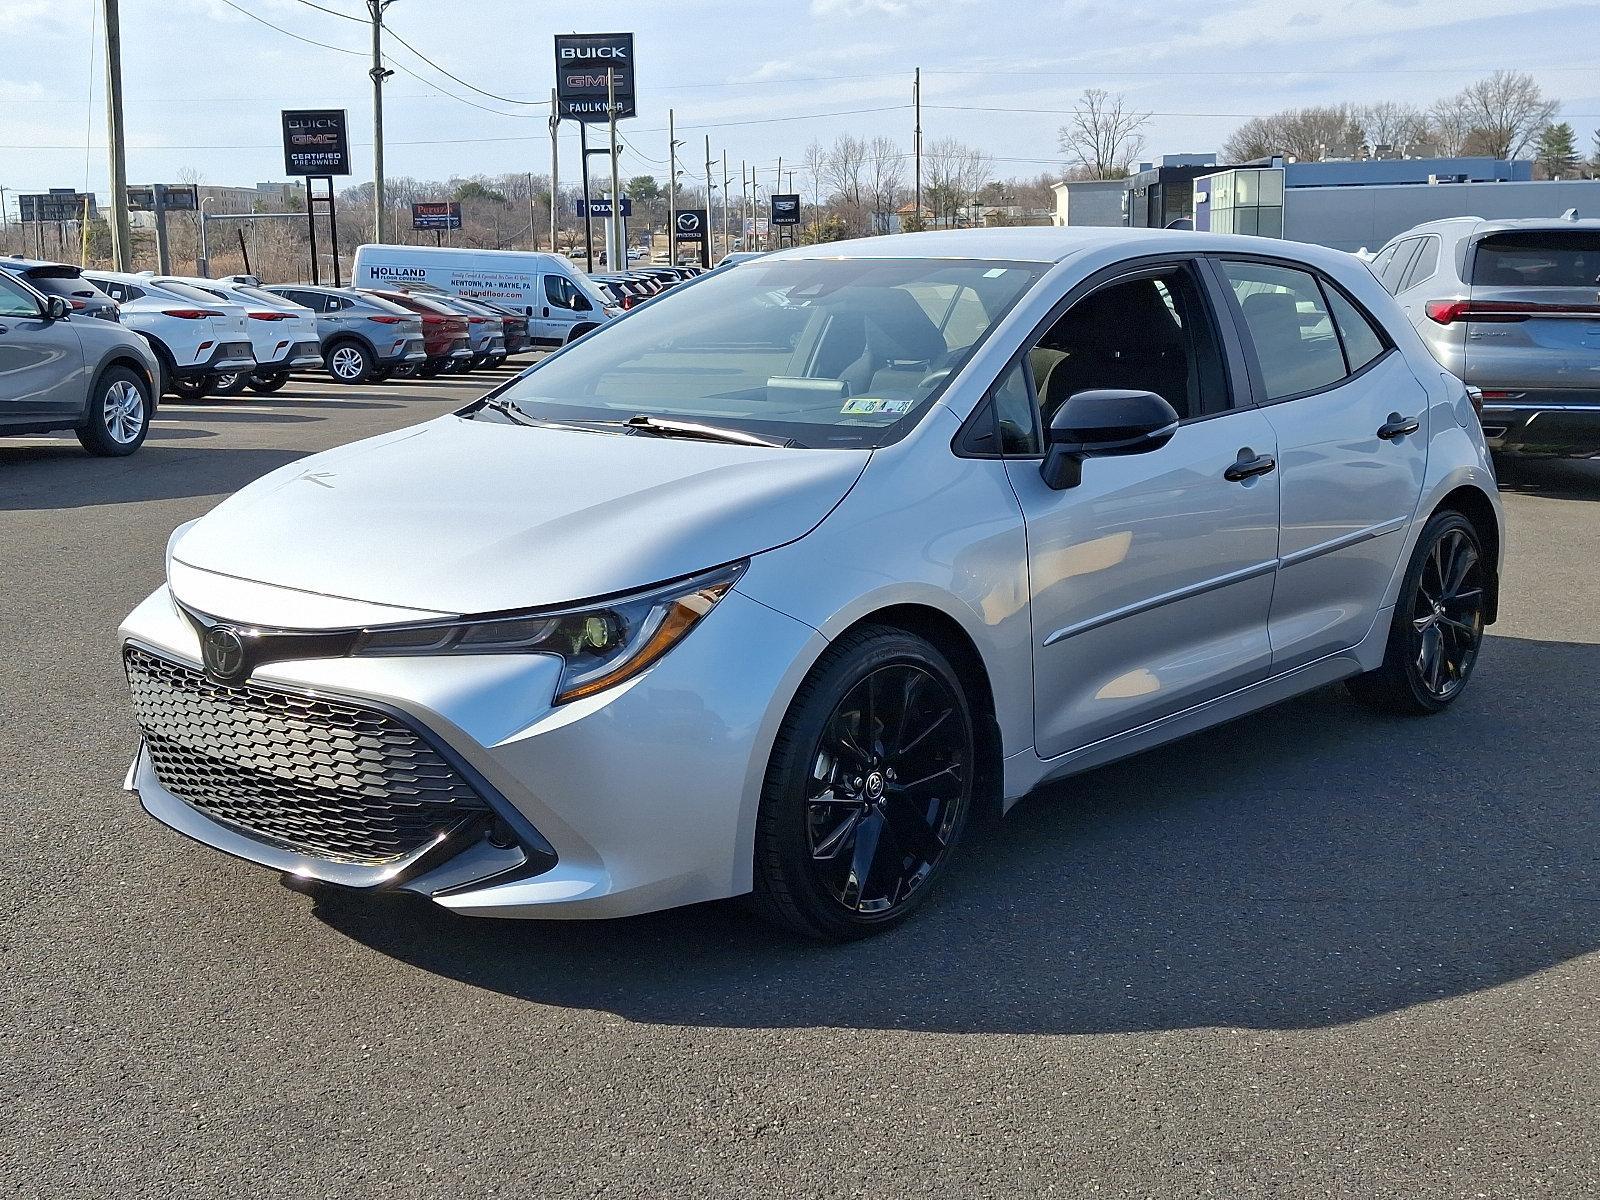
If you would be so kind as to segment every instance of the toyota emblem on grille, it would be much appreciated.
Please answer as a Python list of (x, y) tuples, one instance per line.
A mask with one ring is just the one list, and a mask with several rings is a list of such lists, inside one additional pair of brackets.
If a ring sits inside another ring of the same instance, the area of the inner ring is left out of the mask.
[(208, 672), (218, 679), (229, 681), (242, 677), (246, 672), (247, 660), (245, 640), (238, 631), (228, 626), (218, 625), (206, 631), (202, 644), (203, 659)]

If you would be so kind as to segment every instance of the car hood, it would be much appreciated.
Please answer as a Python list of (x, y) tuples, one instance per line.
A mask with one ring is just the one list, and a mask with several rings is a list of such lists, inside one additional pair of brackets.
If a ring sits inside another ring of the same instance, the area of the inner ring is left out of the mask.
[(855, 484), (870, 457), (869, 451), (783, 449), (518, 426), (452, 416), (293, 462), (249, 485), (188, 528), (172, 547), (173, 559), (203, 570), (324, 595), (445, 613), (479, 613), (555, 605), (634, 589), (745, 557), (799, 539), (815, 527)]

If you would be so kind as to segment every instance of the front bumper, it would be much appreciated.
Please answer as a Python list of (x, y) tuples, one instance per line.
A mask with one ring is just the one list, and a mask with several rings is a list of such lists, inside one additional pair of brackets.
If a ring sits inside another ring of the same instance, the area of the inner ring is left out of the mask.
[[(608, 692), (558, 707), (550, 705), (560, 674), (559, 659), (540, 655), (309, 659), (258, 667), (250, 684), (385, 707), (447, 749), (553, 853), (553, 865), (530, 852), (528, 837), (511, 852), (480, 837), (430, 854), (427, 860), (356, 868), (243, 835), (167, 790), (145, 751), (137, 756), (128, 782), (152, 816), (200, 842), (271, 868), (350, 887), (410, 889), (464, 914), (530, 917), (614, 917), (740, 894), (749, 889), (756, 809), (772, 741), (795, 688), (823, 644), (819, 633), (734, 591), (679, 646), (643, 674)], [(128, 616), (122, 639), (169, 660), (197, 668), (201, 654), (196, 631), (162, 587)]]
[(1488, 445), (1495, 453), (1531, 457), (1556, 457), (1589, 458), (1600, 457), (1600, 394), (1587, 392), (1547, 391), (1510, 391), (1504, 397), (1484, 398), (1481, 420)]

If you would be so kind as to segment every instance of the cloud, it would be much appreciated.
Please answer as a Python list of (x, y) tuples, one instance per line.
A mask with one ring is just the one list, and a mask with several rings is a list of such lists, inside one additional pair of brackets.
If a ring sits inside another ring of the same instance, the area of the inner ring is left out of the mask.
[(930, 11), (948, 6), (940, 0), (811, 0), (810, 11), (814, 17), (826, 17), (907, 16), (919, 11)]

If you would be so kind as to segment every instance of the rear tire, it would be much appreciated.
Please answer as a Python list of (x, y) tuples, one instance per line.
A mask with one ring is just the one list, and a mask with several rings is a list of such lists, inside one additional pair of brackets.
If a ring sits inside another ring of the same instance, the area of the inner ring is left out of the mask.
[(154, 405), (151, 386), (133, 370), (113, 365), (97, 379), (91, 392), (87, 423), (76, 431), (80, 443), (91, 455), (112, 457), (129, 455), (139, 448), (147, 436)]
[(326, 368), (331, 376), (341, 384), (354, 385), (366, 382), (372, 375), (374, 364), (373, 356), (359, 343), (352, 341), (342, 341), (330, 346), (324, 358)]
[(1390, 629), (1383, 664), (1375, 670), (1346, 681), (1347, 690), (1359, 701), (1378, 710), (1404, 715), (1431, 715), (1443, 711), (1462, 694), (1477, 662), (1483, 636), (1487, 571), (1475, 526), (1461, 513), (1448, 510), (1435, 514), (1424, 527), (1403, 580)]
[(198, 377), (176, 377), (170, 380), (171, 391), (181, 399), (193, 401), (203, 399), (211, 394), (216, 384), (217, 376), (207, 375)]
[(822, 940), (848, 940), (875, 934), (900, 923), (921, 904), (958, 844), (973, 799), (977, 749), (972, 713), (960, 680), (946, 658), (927, 641), (892, 626), (865, 626), (840, 638), (814, 667), (798, 691), (776, 739), (765, 780), (756, 828), (753, 901), (760, 914), (796, 933)]

